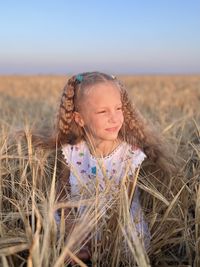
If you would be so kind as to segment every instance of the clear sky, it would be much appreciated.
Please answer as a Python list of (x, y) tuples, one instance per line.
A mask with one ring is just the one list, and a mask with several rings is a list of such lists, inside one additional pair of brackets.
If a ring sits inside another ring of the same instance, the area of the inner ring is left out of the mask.
[(0, 74), (70, 74), (85, 71), (97, 70), (115, 74), (140, 74), (163, 73), (200, 73), (200, 0), (95, 0), (31, 0), (27, 1), (21, 0), (0, 0)]

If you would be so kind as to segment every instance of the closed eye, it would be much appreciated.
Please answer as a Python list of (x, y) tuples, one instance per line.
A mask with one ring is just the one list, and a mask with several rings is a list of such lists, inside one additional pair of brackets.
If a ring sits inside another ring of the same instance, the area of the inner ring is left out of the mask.
[(97, 112), (97, 114), (101, 114), (107, 112), (104, 110)]

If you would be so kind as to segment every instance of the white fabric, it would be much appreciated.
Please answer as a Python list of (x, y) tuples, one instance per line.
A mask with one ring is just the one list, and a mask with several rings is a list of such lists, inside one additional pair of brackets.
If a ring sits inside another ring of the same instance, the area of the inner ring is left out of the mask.
[[(100, 158), (94, 157), (90, 152), (86, 142), (83, 141), (76, 145), (64, 145), (62, 148), (62, 152), (66, 161), (66, 162), (70, 169), (70, 179), (71, 189), (72, 195), (78, 193), (76, 186), (78, 186), (81, 182), (82, 186), (87, 185), (94, 181), (94, 177), (98, 177), (99, 183), (102, 190), (105, 186), (105, 179), (113, 179), (117, 185), (121, 180), (128, 170), (128, 175), (134, 175), (135, 170), (142, 162), (147, 156), (138, 148), (133, 147), (125, 142), (123, 142), (108, 156)], [(79, 180), (81, 176), (81, 181)]]
[[(125, 175), (134, 177), (135, 170), (138, 168), (146, 157), (146, 156), (142, 150), (136, 147), (134, 147), (123, 141), (109, 156), (99, 158), (92, 155), (85, 141), (82, 141), (76, 145), (71, 145), (67, 144), (62, 147), (62, 152), (68, 166), (70, 170), (70, 174), (71, 196), (76, 198), (83, 192), (84, 188), (94, 189), (96, 185), (97, 177), (99, 185), (101, 191), (105, 188), (106, 180), (113, 179), (113, 185), (118, 185)], [(143, 213), (139, 201), (139, 197), (137, 189), (131, 204), (131, 213), (133, 220), (137, 215), (137, 221), (140, 216), (139, 222), (136, 223), (136, 227), (139, 233), (149, 238), (149, 232), (148, 227), (143, 217)], [(146, 242), (149, 243), (149, 240)]]

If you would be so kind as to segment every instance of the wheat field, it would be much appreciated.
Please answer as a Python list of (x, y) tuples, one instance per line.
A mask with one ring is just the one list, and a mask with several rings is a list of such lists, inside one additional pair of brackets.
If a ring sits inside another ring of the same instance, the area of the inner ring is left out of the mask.
[[(88, 266), (76, 257), (77, 252), (89, 236), (92, 243), (92, 266), (141, 266), (189, 266), (200, 267), (200, 261), (200, 108), (200, 76), (118, 76), (126, 85), (132, 99), (141, 112), (153, 125), (172, 145), (175, 153), (182, 163), (178, 176), (170, 179), (167, 184), (155, 175), (138, 176), (138, 185), (147, 194), (143, 196), (143, 203), (151, 233), (151, 240), (150, 247), (146, 251), (138, 238), (133, 235), (134, 224), (130, 220), (128, 212), (129, 200), (124, 186), (117, 192), (112, 192), (113, 196), (112, 200), (108, 199), (109, 188), (102, 194), (89, 195), (86, 199), (81, 200), (86, 207), (82, 218), (76, 217), (73, 212), (73, 208), (80, 205), (80, 201), (74, 202), (67, 199), (62, 202), (58, 201), (55, 193), (57, 176), (56, 153), (49, 151), (39, 151), (32, 146), (31, 131), (38, 131), (44, 127), (50, 131), (54, 125), (62, 89), (66, 82), (68, 77), (60, 76), (0, 76), (0, 266), (6, 267), (19, 266), (48, 267), (69, 266), (70, 257), (74, 259), (78, 266)], [(67, 234), (65, 220), (77, 222), (72, 232)], [(57, 209), (61, 212), (61, 220), (59, 225), (56, 224), (54, 214)], [(64, 210), (67, 206), (72, 208), (72, 212), (64, 221)], [(27, 135), (22, 137), (18, 136), (17, 132), (23, 129)], [(97, 233), (102, 236), (100, 242), (97, 237)]]

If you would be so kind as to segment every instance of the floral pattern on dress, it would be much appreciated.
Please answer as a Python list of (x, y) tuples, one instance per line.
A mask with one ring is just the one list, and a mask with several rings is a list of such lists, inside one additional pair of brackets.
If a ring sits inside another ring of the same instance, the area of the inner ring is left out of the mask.
[(130, 174), (132, 175), (134, 171), (142, 162), (146, 156), (137, 146), (132, 146), (125, 142), (123, 142), (109, 155), (105, 157), (100, 158), (96, 158), (91, 154), (87, 145), (86, 141), (82, 141), (76, 145), (64, 145), (62, 148), (62, 152), (65, 158), (66, 162), (70, 169), (75, 170), (70, 172), (70, 178), (71, 186), (78, 184), (78, 180), (76, 176), (80, 176), (82, 182), (86, 184), (89, 180), (94, 179), (98, 176), (100, 180), (100, 186), (104, 184), (105, 176), (110, 179), (115, 179), (118, 184), (129, 167), (128, 175)]
[[(80, 196), (85, 190), (96, 190), (96, 182), (98, 177), (98, 184), (100, 190), (104, 190), (107, 178), (114, 181), (112, 190), (114, 191), (116, 187), (118, 187), (126, 172), (128, 176), (132, 176), (137, 168), (138, 168), (146, 157), (146, 156), (141, 149), (135, 146), (132, 146), (125, 142), (122, 142), (109, 156), (96, 159), (90, 152), (86, 142), (83, 141), (78, 144), (74, 146), (72, 145), (64, 145), (62, 148), (62, 152), (68, 166), (70, 170), (70, 177), (69, 177), (71, 188), (71, 196), (76, 198)], [(130, 210), (132, 218), (136, 217), (137, 210), (141, 210), (139, 200), (137, 196), (135, 196), (132, 201)], [(139, 232), (144, 233), (148, 236), (149, 234), (147, 225), (143, 219), (139, 222), (138, 222), (136, 226)], [(129, 168), (127, 171), (127, 167)]]

